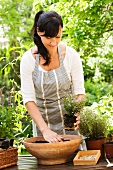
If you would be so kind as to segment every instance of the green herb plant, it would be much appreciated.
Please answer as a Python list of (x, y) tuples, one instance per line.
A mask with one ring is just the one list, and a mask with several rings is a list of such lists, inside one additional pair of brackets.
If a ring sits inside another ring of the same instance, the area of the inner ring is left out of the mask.
[(14, 138), (14, 134), (15, 130), (17, 127), (17, 122), (18, 124), (16, 115), (17, 114), (16, 109), (16, 107), (12, 106), (14, 107), (10, 106), (1, 106), (0, 109), (0, 138), (7, 138), (11, 139)]
[(76, 123), (76, 116), (77, 112), (78, 114), (82, 114), (81, 113), (84, 107), (85, 103), (85, 99), (77, 100), (77, 99), (74, 94), (67, 94), (66, 96), (65, 94), (64, 101), (64, 107), (66, 111), (66, 113), (64, 115), (64, 128), (70, 130), (74, 130), (75, 126), (74, 124)]
[(85, 138), (92, 139), (99, 139), (104, 138), (106, 137), (106, 133), (108, 126), (108, 121), (106, 115), (102, 114), (98, 112), (90, 106), (87, 106), (87, 108), (86, 106), (81, 114), (81, 117), (79, 127), (80, 134), (84, 136)]
[(64, 101), (64, 107), (67, 112), (66, 114), (68, 114), (68, 115), (73, 117), (76, 113), (79, 113), (80, 114), (83, 109), (85, 105), (85, 100), (86, 102), (85, 98), (81, 99), (82, 100), (77, 100), (76, 96), (74, 95), (76, 94), (67, 94), (66, 96), (65, 94)]

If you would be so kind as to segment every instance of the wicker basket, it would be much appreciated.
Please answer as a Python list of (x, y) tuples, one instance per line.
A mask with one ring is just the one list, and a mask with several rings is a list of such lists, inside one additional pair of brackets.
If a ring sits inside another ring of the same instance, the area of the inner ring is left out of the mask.
[(18, 158), (18, 151), (17, 153), (18, 149), (17, 147), (12, 147), (8, 148), (8, 149), (1, 152), (0, 153), (0, 169), (15, 165), (17, 164)]

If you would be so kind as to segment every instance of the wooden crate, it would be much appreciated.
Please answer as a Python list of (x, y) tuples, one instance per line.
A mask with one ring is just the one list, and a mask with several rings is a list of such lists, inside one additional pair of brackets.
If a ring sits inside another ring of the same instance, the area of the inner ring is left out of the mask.
[[(100, 150), (88, 150), (86, 151), (79, 151), (75, 157), (74, 156), (73, 163), (75, 165), (95, 165), (98, 161), (100, 157), (101, 153)], [(86, 159), (87, 157), (87, 161)]]
[(18, 148), (16, 147), (11, 147), (6, 150), (2, 150), (4, 151), (0, 152), (0, 169), (15, 165), (17, 164), (18, 158)]

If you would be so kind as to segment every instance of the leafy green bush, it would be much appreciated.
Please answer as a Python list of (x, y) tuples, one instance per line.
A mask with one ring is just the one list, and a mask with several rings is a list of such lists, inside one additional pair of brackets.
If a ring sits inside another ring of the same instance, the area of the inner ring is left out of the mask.
[(100, 101), (101, 97), (106, 96), (109, 92), (112, 96), (113, 94), (113, 84), (107, 83), (108, 82), (103, 82), (99, 83), (91, 82), (90, 78), (89, 80), (85, 81), (86, 96), (87, 100), (86, 102), (86, 106), (89, 106), (93, 104), (93, 102), (97, 102), (98, 103)]
[(14, 107), (10, 106), (1, 106), (0, 109), (0, 138), (5, 138), (3, 137), (8, 138), (10, 138), (8, 139), (14, 138), (15, 133), (15, 129), (17, 128), (18, 121), (16, 111), (16, 107), (12, 106)]
[(5, 137), (10, 139), (13, 138), (19, 143), (19, 141), (20, 141), (25, 138), (30, 136), (32, 132), (31, 129), (31, 120), (29, 116), (30, 115), (27, 115), (25, 108), (24, 109), (23, 105), (18, 105), (20, 106), (1, 106), (0, 109), (0, 138), (1, 138)]
[(108, 134), (112, 132), (113, 130), (113, 96), (109, 94), (108, 94), (105, 96), (101, 97), (100, 101), (98, 103), (94, 103), (92, 106), (97, 112), (102, 114), (103, 115), (107, 117), (108, 128), (107, 129), (106, 134)]
[(21, 144), (23, 139), (32, 136), (32, 129), (31, 131), (32, 126), (31, 119), (26, 110), (25, 106), (22, 104), (21, 103), (21, 94), (19, 92), (15, 91), (11, 91), (6, 93), (6, 94), (8, 93), (9, 94), (8, 97), (4, 97), (4, 95), (2, 93), (2, 89), (0, 89), (0, 101), (1, 99), (0, 108), (0, 138), (4, 137), (9, 138), (13, 138), (15, 139), (15, 143), (19, 145)]

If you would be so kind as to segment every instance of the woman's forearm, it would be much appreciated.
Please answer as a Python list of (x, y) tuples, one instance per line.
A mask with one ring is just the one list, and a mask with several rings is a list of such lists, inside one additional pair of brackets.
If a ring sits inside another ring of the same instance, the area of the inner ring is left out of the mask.
[(43, 118), (42, 117), (42, 116), (38, 108), (35, 103), (36, 102), (30, 101), (25, 104), (25, 105), (29, 114), (34, 121), (37, 126), (41, 132), (42, 134), (46, 129), (47, 131), (48, 127)]

